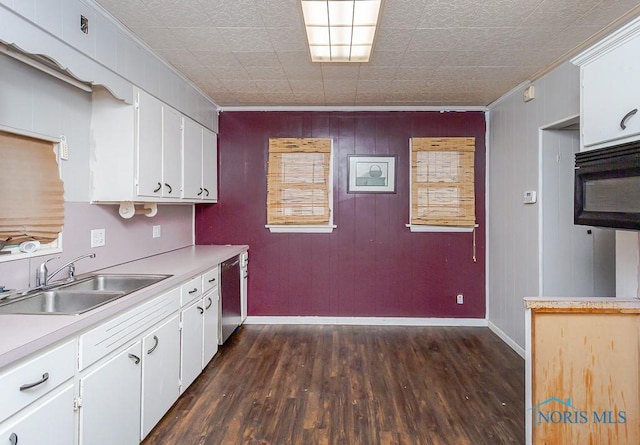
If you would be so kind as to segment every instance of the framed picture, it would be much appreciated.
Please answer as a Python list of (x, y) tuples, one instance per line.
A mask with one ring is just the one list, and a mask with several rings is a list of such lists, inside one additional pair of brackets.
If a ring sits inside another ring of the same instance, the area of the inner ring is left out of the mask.
[(396, 193), (396, 165), (397, 155), (348, 155), (348, 193)]

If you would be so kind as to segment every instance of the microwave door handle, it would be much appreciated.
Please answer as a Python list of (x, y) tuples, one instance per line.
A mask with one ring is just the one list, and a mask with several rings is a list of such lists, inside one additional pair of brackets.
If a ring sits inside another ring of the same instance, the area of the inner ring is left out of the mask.
[(620, 126), (622, 130), (624, 130), (628, 127), (626, 125), (628, 120), (638, 112), (638, 109), (636, 108), (627, 113), (622, 119), (620, 123)]

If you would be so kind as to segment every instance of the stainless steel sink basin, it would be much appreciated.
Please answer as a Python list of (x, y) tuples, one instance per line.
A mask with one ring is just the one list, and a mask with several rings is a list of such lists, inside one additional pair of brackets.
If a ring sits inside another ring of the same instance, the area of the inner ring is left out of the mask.
[(10, 314), (46, 314), (75, 315), (83, 313), (165, 279), (172, 275), (151, 275), (147, 274), (135, 275), (127, 275), (95, 274), (70, 283), (62, 284), (48, 289), (29, 293), (23, 296), (19, 296), (8, 301), (0, 303), (0, 313)]
[(0, 306), (0, 313), (35, 314), (79, 314), (109, 302), (126, 294), (123, 292), (95, 291), (91, 292), (66, 290), (50, 290), (37, 293), (16, 301)]
[(71, 290), (102, 291), (113, 291), (129, 293), (158, 282), (170, 276), (171, 275), (120, 275), (98, 274), (74, 282), (69, 284), (62, 285), (60, 289)]

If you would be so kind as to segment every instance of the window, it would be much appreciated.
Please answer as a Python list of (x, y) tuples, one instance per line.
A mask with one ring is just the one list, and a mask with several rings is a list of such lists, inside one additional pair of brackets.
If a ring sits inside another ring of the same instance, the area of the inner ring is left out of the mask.
[(333, 228), (332, 200), (332, 140), (328, 138), (271, 138), (269, 142), (269, 151), (267, 185), (267, 227), (273, 232), (331, 232)]
[(49, 249), (46, 253), (58, 247), (58, 242), (64, 219), (63, 183), (60, 177), (53, 142), (41, 140), (0, 131), (0, 164), (3, 170), (0, 178), (0, 241), (4, 246), (1, 251), (12, 253), (0, 255), (0, 260), (13, 259), (20, 254), (19, 244), (28, 241), (37, 241), (43, 245), (44, 250)]
[(410, 142), (411, 162), (410, 227), (412, 231), (471, 231), (475, 226), (474, 158), (475, 148), (475, 137), (454, 137), (452, 138), (412, 138)]

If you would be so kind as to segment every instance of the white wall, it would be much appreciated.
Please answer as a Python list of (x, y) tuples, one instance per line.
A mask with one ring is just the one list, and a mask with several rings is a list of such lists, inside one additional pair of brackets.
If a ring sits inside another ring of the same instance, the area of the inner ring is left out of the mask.
[(522, 193), (527, 190), (539, 190), (538, 166), (539, 128), (567, 119), (579, 113), (579, 68), (567, 62), (535, 82), (536, 99), (525, 104), (522, 97), (525, 85), (512, 91), (490, 106), (489, 113), (488, 209), (489, 219), (488, 242), (488, 321), (500, 330), (521, 348), (525, 346), (524, 312), (523, 297), (539, 295), (539, 234), (538, 204), (526, 205), (522, 203)]
[[(65, 135), (69, 145), (69, 161), (62, 161), (62, 176), (65, 186), (65, 224), (63, 234), (63, 252), (62, 259), (50, 262), (51, 270), (75, 257), (90, 251), (90, 229), (106, 228), (106, 246), (93, 249), (97, 256), (92, 260), (84, 260), (78, 263), (77, 273), (81, 273), (171, 250), (192, 244), (192, 205), (160, 206), (156, 217), (150, 218), (139, 216), (129, 220), (120, 219), (116, 206), (97, 206), (89, 204), (89, 159), (91, 104), (91, 94), (85, 92), (27, 66), (11, 58), (0, 55), (0, 125), (22, 132), (26, 131), (54, 138)], [(0, 284), (12, 288), (22, 289), (33, 283), (35, 269), (46, 257), (0, 263)], [(161, 224), (162, 236), (156, 239), (152, 239), (152, 225)]]

